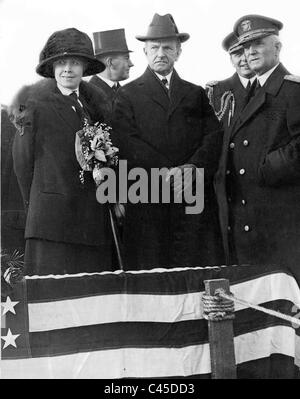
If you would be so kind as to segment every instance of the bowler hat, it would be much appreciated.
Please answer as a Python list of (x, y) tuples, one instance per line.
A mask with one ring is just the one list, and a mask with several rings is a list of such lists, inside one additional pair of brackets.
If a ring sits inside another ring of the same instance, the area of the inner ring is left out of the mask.
[(240, 44), (242, 44), (255, 39), (272, 35), (278, 35), (280, 30), (282, 29), (283, 25), (280, 21), (267, 17), (259, 15), (247, 15), (240, 18), (235, 24), (233, 29), (235, 34), (239, 37)]
[(125, 29), (116, 29), (114, 30), (110, 30), (98, 32), (93, 33), (94, 42), (95, 50), (95, 55), (98, 56), (106, 54), (117, 53), (128, 53), (133, 51), (128, 49), (125, 34)]
[(226, 36), (222, 42), (222, 46), (224, 50), (228, 52), (230, 54), (232, 54), (244, 48), (242, 47), (244, 46), (240, 45), (238, 37), (235, 35), (236, 34), (232, 32)]
[(60, 58), (65, 57), (79, 57), (84, 59), (87, 63), (87, 67), (82, 76), (87, 76), (97, 74), (105, 69), (105, 65), (95, 58), (93, 48), (92, 42), (87, 34), (74, 28), (70, 28), (63, 30), (54, 32), (49, 38), (40, 54), (39, 63), (36, 69), (37, 73), (44, 77), (54, 78), (53, 63)]
[(151, 23), (149, 26), (146, 36), (136, 36), (137, 39), (141, 41), (151, 40), (164, 39), (178, 38), (182, 42), (187, 41), (191, 36), (187, 33), (179, 33), (178, 29), (173, 18), (171, 14), (167, 14), (162, 16), (155, 14)]

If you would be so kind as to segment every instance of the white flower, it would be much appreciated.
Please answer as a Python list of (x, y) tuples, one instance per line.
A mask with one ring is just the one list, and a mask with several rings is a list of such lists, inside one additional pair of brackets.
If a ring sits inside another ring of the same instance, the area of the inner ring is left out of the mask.
[(103, 140), (103, 136), (102, 133), (99, 133), (98, 135), (97, 133), (91, 142), (91, 148), (94, 152), (96, 150), (98, 146), (101, 142)]
[(106, 162), (106, 158), (103, 150), (96, 150), (95, 153), (95, 158), (100, 161), (105, 162)]
[(102, 173), (101, 168), (95, 167), (93, 170), (92, 175), (93, 173), (93, 178), (97, 186), (100, 184), (103, 179), (103, 177)]

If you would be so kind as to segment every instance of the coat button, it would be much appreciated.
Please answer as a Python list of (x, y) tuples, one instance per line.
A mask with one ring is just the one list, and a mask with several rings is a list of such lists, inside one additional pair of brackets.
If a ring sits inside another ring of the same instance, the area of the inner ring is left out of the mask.
[(244, 170), (246, 169), (240, 169), (239, 173), (240, 175), (244, 175), (246, 171)]
[(243, 143), (243, 144), (246, 148), (249, 144), (249, 141), (248, 140), (244, 140)]
[(229, 231), (231, 231), (231, 226), (228, 226), (227, 229)]
[(229, 146), (232, 150), (233, 149), (235, 148), (235, 143), (231, 142)]
[(230, 170), (227, 170), (226, 173), (226, 175), (229, 175), (231, 173)]
[(251, 231), (250, 230), (250, 227), (247, 225), (244, 226), (244, 231), (247, 232)]
[(241, 202), (243, 203), (241, 204), (245, 206), (246, 204), (246, 200), (243, 199)]

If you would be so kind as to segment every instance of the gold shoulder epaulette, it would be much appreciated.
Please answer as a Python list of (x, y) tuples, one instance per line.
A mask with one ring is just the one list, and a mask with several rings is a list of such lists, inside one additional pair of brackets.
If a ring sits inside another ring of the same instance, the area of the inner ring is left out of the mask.
[(295, 82), (300, 83), (300, 76), (292, 75), (285, 75), (284, 78), (284, 80), (287, 80)]

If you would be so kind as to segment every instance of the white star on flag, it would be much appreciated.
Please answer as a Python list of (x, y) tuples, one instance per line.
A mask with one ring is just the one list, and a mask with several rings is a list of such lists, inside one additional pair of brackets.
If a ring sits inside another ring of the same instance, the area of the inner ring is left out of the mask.
[(5, 342), (3, 349), (7, 348), (8, 346), (12, 346), (16, 348), (17, 348), (16, 341), (15, 343), (16, 339), (21, 335), (19, 334), (13, 335), (10, 329), (9, 328), (7, 335), (8, 336), (1, 336), (1, 337)]
[(10, 297), (8, 296), (5, 303), (1, 303), (1, 304), (3, 307), (3, 317), (6, 313), (10, 312), (14, 314), (16, 314), (14, 307), (20, 302), (15, 302), (11, 301)]

